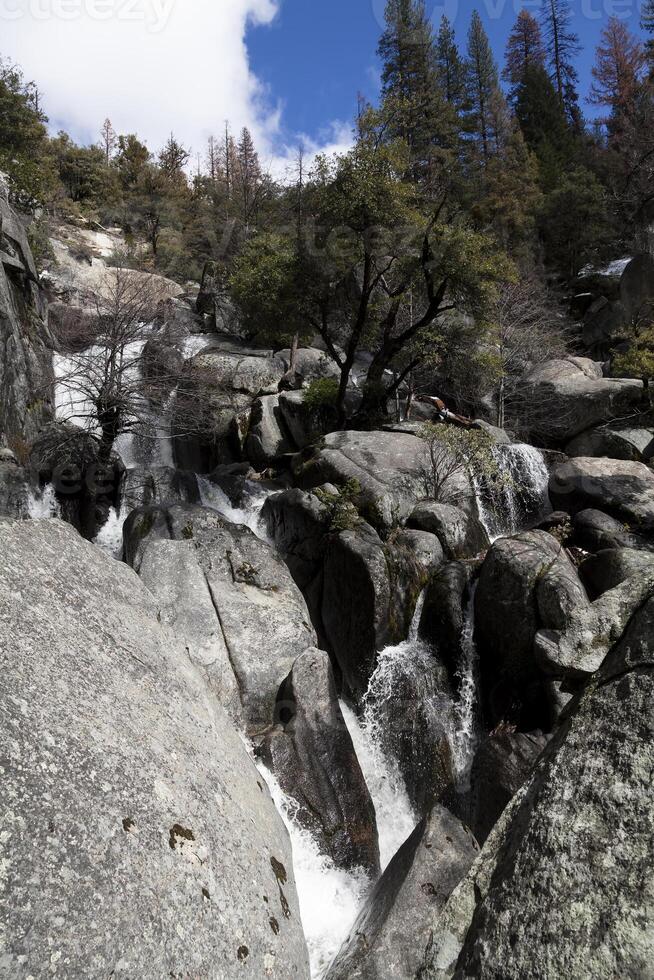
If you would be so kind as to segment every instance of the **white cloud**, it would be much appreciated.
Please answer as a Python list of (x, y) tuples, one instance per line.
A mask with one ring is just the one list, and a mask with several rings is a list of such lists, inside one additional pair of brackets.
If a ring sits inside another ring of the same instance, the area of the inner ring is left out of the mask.
[[(118, 132), (137, 132), (154, 152), (163, 144), (171, 131), (196, 153), (203, 153), (209, 133), (220, 133), (227, 118), (235, 131), (248, 124), (263, 155), (277, 172), (299, 139), (283, 133), (282, 107), (251, 70), (246, 43), (246, 26), (271, 24), (281, 0), (0, 0), (1, 53), (23, 66), (26, 76), (40, 84), (52, 126), (70, 131), (78, 140), (95, 141), (104, 118), (109, 116)], [(325, 141), (341, 147), (344, 127), (335, 124)], [(304, 136), (303, 140), (313, 154), (319, 147)]]

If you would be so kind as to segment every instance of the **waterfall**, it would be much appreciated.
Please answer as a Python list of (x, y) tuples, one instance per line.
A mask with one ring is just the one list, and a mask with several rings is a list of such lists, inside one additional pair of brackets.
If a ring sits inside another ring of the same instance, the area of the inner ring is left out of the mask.
[(122, 560), (123, 552), (123, 526), (129, 513), (129, 509), (122, 508), (118, 511), (115, 507), (111, 507), (108, 519), (98, 533), (94, 541), (105, 553), (118, 560)]
[(262, 526), (261, 513), (265, 502), (273, 491), (254, 485), (252, 490), (248, 490), (248, 494), (244, 507), (240, 508), (234, 507), (226, 493), (216, 484), (206, 477), (198, 476), (197, 478), (202, 506), (215, 510), (229, 522), (248, 527), (260, 540), (268, 541), (267, 534)]
[(548, 491), (549, 481), (549, 471), (541, 451), (527, 444), (512, 444), (494, 447), (493, 452), (499, 473), (497, 483), (489, 488), (473, 476), (473, 482), (477, 498), (480, 519), (492, 541), (503, 535), (514, 534), (526, 527), (535, 523), (549, 512), (550, 506)]
[(454, 707), (454, 726), (450, 738), (457, 789), (462, 792), (469, 790), (472, 765), (478, 742), (478, 693), (479, 689), (478, 666), (478, 657), (474, 637), (474, 611), (475, 585), (471, 591), (465, 611), (464, 625), (461, 637), (461, 663), (456, 675), (459, 685), (458, 694)]
[(59, 503), (56, 498), (54, 487), (49, 483), (42, 491), (38, 492), (30, 488), (28, 491), (27, 506), (27, 510), (29, 518), (34, 520), (54, 518), (60, 516), (60, 508)]
[(371, 883), (365, 872), (347, 872), (336, 867), (331, 858), (321, 853), (317, 844), (310, 832), (300, 826), (296, 819), (296, 806), (282, 790), (273, 774), (259, 761), (257, 765), (270, 790), (273, 800), (289, 832), (293, 854), (293, 865), (303, 927), (310, 955), (312, 980), (322, 980), (335, 956), (339, 951), (370, 892)]

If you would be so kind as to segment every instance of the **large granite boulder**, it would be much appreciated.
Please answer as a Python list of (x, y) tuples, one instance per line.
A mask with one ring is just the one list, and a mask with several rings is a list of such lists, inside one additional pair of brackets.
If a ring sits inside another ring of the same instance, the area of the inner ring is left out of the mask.
[[(272, 548), (243, 526), (232, 524), (216, 512), (197, 506), (177, 505), (168, 507), (140, 508), (131, 514), (124, 526), (125, 558), (138, 570), (147, 574), (149, 587), (154, 590), (167, 617), (182, 617), (188, 627), (189, 646), (197, 651), (199, 661), (208, 659), (207, 650), (221, 650), (215, 670), (225, 676), (227, 656), (237, 682), (245, 721), (255, 731), (272, 723), (278, 693), (296, 658), (316, 642), (306, 605), (285, 564)], [(160, 540), (190, 543), (192, 558), (200, 568), (195, 576), (199, 583), (203, 580), (214, 611), (202, 600), (206, 613), (206, 633), (199, 634), (201, 622), (193, 617), (193, 607), (187, 613), (179, 607), (175, 589), (182, 588), (187, 601), (194, 601), (186, 586), (176, 586), (176, 582), (188, 575), (189, 549), (160, 549)], [(152, 546), (157, 548), (155, 557), (147, 558)]]
[(643, 536), (633, 533), (626, 528), (624, 522), (593, 508), (589, 508), (576, 512), (572, 518), (573, 536), (572, 540), (574, 544), (589, 552), (595, 552), (606, 549), (625, 548), (643, 549), (650, 550), (654, 549), (654, 543)]
[(53, 417), (53, 399), (52, 338), (47, 326), (46, 304), (39, 286), (38, 277), (24, 227), (5, 199), (0, 195), (0, 432), (13, 443), (12, 448), (26, 447)]
[(521, 731), (547, 730), (550, 722), (550, 711), (543, 673), (534, 653), (534, 641), (538, 630), (564, 631), (570, 623), (589, 613), (590, 602), (574, 567), (559, 542), (545, 531), (527, 531), (510, 538), (500, 539), (493, 544), (482, 567), (475, 599), (475, 630), (487, 711), (492, 727), (503, 721), (517, 725)]
[[(319, 446), (295, 458), (294, 468), (299, 485), (308, 490), (327, 482), (342, 485), (355, 480), (360, 490), (357, 505), (362, 516), (377, 529), (387, 531), (410, 515), (418, 501), (427, 496), (426, 477), (426, 443), (419, 436), (401, 431), (348, 431), (329, 433)], [(476, 505), (473, 488), (461, 474), (457, 474), (451, 489), (461, 494), (457, 504), (465, 510), (475, 512)]]
[(407, 526), (431, 533), (437, 536), (447, 557), (451, 559), (461, 559), (470, 558), (486, 550), (490, 544), (488, 535), (484, 527), (474, 514), (467, 513), (454, 505), (430, 501), (422, 501), (414, 509), (408, 519)]
[(29, 506), (29, 490), (26, 473), (23, 468), (19, 466), (11, 454), (0, 449), (0, 518), (7, 518), (20, 519), (28, 516)]
[(627, 580), (633, 577), (646, 575), (654, 570), (654, 553), (644, 550), (632, 548), (613, 548), (599, 551), (585, 559), (580, 566), (579, 573), (589, 595), (594, 599), (617, 587)]
[(156, 603), (129, 567), (108, 558), (59, 521), (0, 523), (0, 644), (3, 650), (1, 743), (3, 804), (0, 820), (4, 857), (0, 911), (4, 927), (0, 974), (17, 978), (57, 975), (159, 978), (166, 976), (309, 978), (308, 958), (301, 925), (288, 837), (268, 792), (239, 737), (189, 657), (183, 641), (158, 620)]
[(548, 744), (550, 737), (539, 732), (529, 733), (518, 733), (500, 730), (482, 738), (474, 757), (471, 776), (470, 826), (478, 842), (484, 843), (504, 810), (526, 780), (537, 760)]
[(651, 858), (654, 829), (650, 774), (654, 765), (654, 589), (594, 678), (582, 693), (527, 781), (497, 823), (473, 867), (431, 923), (432, 935), (421, 970), (421, 980), (443, 980), (448, 977), (517, 980), (536, 976), (597, 978), (649, 976), (654, 958), (654, 863)]
[(478, 845), (466, 827), (443, 807), (437, 806), (420, 823), (393, 859), (377, 884), (327, 974), (327, 980), (414, 980), (431, 933), (433, 920), (469, 869), (478, 853)]
[(566, 454), (571, 457), (602, 457), (646, 463), (650, 463), (654, 456), (654, 426), (633, 424), (629, 426), (602, 426), (582, 433), (571, 441), (565, 448)]
[(556, 466), (552, 472), (550, 482), (550, 496), (555, 507), (574, 513), (589, 508), (595, 508), (619, 519), (629, 526), (626, 530), (648, 534), (654, 531), (654, 472), (642, 463), (600, 458), (578, 457)]
[(643, 385), (640, 381), (628, 379), (604, 379), (601, 365), (586, 358), (568, 357), (545, 362), (533, 368), (521, 381), (522, 396), (529, 405), (529, 417), (525, 424), (544, 431), (562, 442), (571, 440), (576, 435), (600, 423), (605, 422), (631, 411), (641, 403), (643, 395)]
[(238, 346), (230, 348), (203, 350), (186, 362), (179, 383), (173, 419), (175, 457), (178, 467), (208, 473), (219, 464), (233, 462), (241, 457), (243, 437), (246, 433), (250, 409), (254, 401), (261, 396), (275, 394), (284, 370), (283, 362), (265, 352)]
[(620, 298), (626, 312), (629, 321), (641, 323), (649, 317), (651, 319), (652, 309), (654, 305), (654, 258), (648, 253), (641, 253), (633, 258), (625, 268), (620, 281)]
[(274, 394), (261, 397), (255, 401), (250, 414), (247, 435), (245, 441), (245, 454), (252, 463), (262, 468), (275, 462), (281, 457), (294, 453), (297, 448), (286, 426), (280, 406), (280, 396)]
[(379, 849), (374, 807), (341, 711), (328, 654), (319, 650), (309, 650), (299, 657), (281, 691), (277, 706), (278, 726), (264, 738), (260, 752), (268, 767), (275, 775), (284, 791), (296, 804), (295, 817), (319, 843), (321, 850), (332, 858), (336, 866), (348, 870), (363, 869), (374, 881), (380, 874)]
[(355, 700), (364, 695), (376, 664), (377, 652), (407, 636), (418, 597), (432, 570), (442, 562), (442, 550), (436, 536), (429, 536), (432, 551), (416, 548), (415, 532), (398, 531), (385, 543), (370, 525), (359, 520), (352, 528), (330, 535), (326, 545), (323, 566), (321, 621), (326, 641), (342, 672), (346, 687)]

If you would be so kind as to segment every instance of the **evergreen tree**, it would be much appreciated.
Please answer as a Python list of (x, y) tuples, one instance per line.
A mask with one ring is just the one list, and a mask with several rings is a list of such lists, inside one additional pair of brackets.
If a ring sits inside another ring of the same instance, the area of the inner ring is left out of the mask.
[(444, 156), (446, 164), (451, 164), (448, 153), (455, 149), (457, 140), (456, 113), (441, 89), (437, 65), (436, 48), (431, 25), (425, 11), (424, 0), (387, 0), (385, 15), (386, 28), (379, 42), (378, 53), (383, 62), (382, 79), (382, 96), (388, 124), (387, 131), (390, 138), (401, 138), (409, 146), (413, 176), (422, 182), (429, 181), (439, 169), (436, 162)]
[(542, 188), (549, 190), (556, 186), (562, 170), (570, 163), (574, 150), (572, 135), (564, 109), (557, 98), (556, 91), (546, 69), (538, 65), (533, 65), (527, 68), (522, 82), (516, 91), (515, 110), (527, 146), (536, 156), (539, 162)]
[(516, 90), (523, 84), (528, 68), (537, 67), (543, 68), (545, 64), (545, 50), (538, 21), (524, 8), (519, 14), (508, 40), (505, 59), (505, 67), (501, 76), (511, 87), (511, 97), (515, 98)]
[(466, 68), (458, 48), (453, 27), (447, 17), (443, 15), (436, 40), (435, 53), (435, 60), (437, 75), (441, 89), (448, 103), (454, 108), (457, 113), (461, 113), (465, 107), (466, 97)]
[(573, 62), (582, 50), (578, 35), (573, 31), (571, 25), (572, 15), (570, 7), (570, 0), (544, 0), (542, 11), (542, 18), (545, 34), (548, 65), (560, 104), (564, 107), (570, 121), (576, 124), (580, 121), (577, 90), (578, 74)]
[[(259, 189), (262, 181), (262, 172), (252, 136), (248, 128), (244, 127), (236, 150), (236, 184), (239, 194), (242, 211), (240, 216), (247, 230), (255, 216)], [(228, 158), (231, 151), (228, 146)]]
[(589, 101), (593, 104), (609, 108), (614, 121), (618, 121), (620, 116), (629, 116), (633, 112), (646, 60), (643, 45), (628, 29), (624, 23), (612, 16), (602, 32), (600, 43), (597, 48), (595, 65), (592, 70), (593, 81)]
[(480, 147), (482, 159), (486, 163), (490, 157), (492, 146), (491, 102), (499, 90), (499, 78), (497, 65), (494, 58), (488, 37), (484, 29), (479, 13), (474, 9), (472, 16), (468, 37), (468, 56), (467, 65), (468, 97), (471, 108), (470, 119), (471, 129)]
[(47, 119), (40, 110), (38, 92), (34, 85), (25, 83), (22, 73), (18, 67), (0, 59), (0, 169), (10, 177), (13, 194), (23, 203), (31, 206), (49, 200), (55, 192), (56, 176), (49, 151), (46, 126)]
[(170, 137), (161, 151), (158, 156), (159, 167), (168, 180), (174, 183), (182, 184), (186, 184), (186, 178), (184, 173), (184, 169), (190, 158), (190, 153), (171, 133)]
[(150, 160), (150, 153), (146, 146), (141, 142), (135, 134), (118, 136), (118, 151), (115, 161), (123, 187), (126, 191), (134, 186), (143, 170)]

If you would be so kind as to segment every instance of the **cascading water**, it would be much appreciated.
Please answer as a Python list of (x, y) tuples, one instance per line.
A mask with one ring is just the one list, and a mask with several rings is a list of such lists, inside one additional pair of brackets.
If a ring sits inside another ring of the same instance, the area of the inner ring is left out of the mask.
[(365, 872), (347, 872), (336, 867), (331, 859), (322, 853), (310, 832), (300, 826), (296, 819), (294, 802), (282, 791), (277, 780), (262, 763), (258, 762), (258, 767), (269, 788), (274, 802), (289, 832), (293, 854), (293, 865), (302, 921), (310, 956), (312, 980), (322, 980), (345, 939), (370, 891), (371, 883)]
[(105, 553), (118, 560), (122, 560), (123, 548), (123, 526), (127, 518), (129, 511), (122, 508), (118, 510), (113, 506), (110, 510), (108, 519), (98, 533), (94, 541)]
[(226, 493), (221, 488), (206, 477), (199, 476), (197, 477), (202, 505), (216, 511), (229, 521), (250, 528), (256, 536), (263, 540), (268, 541), (266, 533), (261, 521), (261, 512), (266, 501), (273, 491), (256, 487), (249, 493), (244, 507), (240, 508), (234, 507)]
[(527, 444), (512, 444), (494, 447), (493, 454), (497, 465), (499, 478), (489, 491), (473, 475), (480, 519), (492, 541), (503, 535), (514, 534), (546, 515), (550, 509), (548, 490), (549, 482), (549, 471), (541, 451)]
[(54, 487), (49, 483), (42, 491), (38, 492), (31, 489), (28, 491), (27, 506), (28, 516), (33, 520), (54, 518), (60, 516), (60, 509), (59, 504), (56, 498)]
[(457, 673), (458, 687), (458, 695), (454, 707), (454, 726), (450, 739), (457, 789), (462, 792), (469, 790), (472, 764), (478, 741), (478, 693), (479, 689), (478, 666), (478, 657), (474, 637), (474, 603), (476, 587), (474, 585), (466, 605), (464, 624), (461, 639), (461, 663)]

